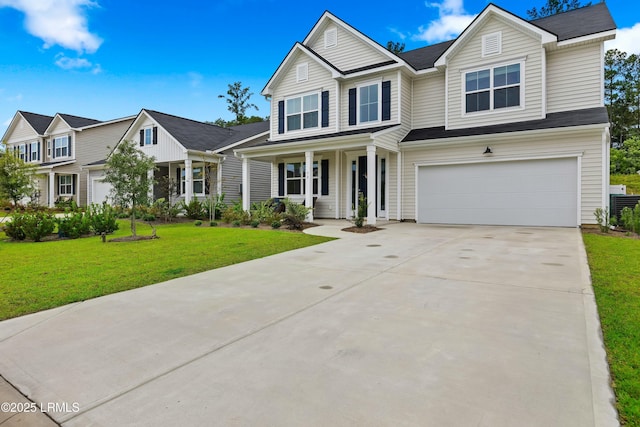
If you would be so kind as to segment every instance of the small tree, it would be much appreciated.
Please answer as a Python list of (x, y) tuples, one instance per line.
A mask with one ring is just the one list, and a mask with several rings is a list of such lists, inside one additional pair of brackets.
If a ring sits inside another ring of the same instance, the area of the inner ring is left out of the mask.
[(405, 48), (405, 43), (396, 42), (390, 41), (388, 41), (387, 44), (386, 48), (390, 51), (397, 55), (398, 54), (403, 52)]
[(238, 81), (228, 85), (228, 89), (225, 95), (218, 95), (218, 97), (226, 99), (228, 110), (236, 116), (236, 124), (244, 124), (247, 118), (246, 115), (246, 109), (252, 108), (259, 109), (256, 105), (249, 102), (250, 97), (254, 94), (249, 92), (250, 88), (248, 87), (243, 88), (242, 83)]
[(130, 141), (122, 141), (111, 154), (107, 160), (106, 165), (107, 167), (104, 181), (112, 185), (112, 195), (115, 203), (131, 209), (131, 228), (132, 236), (136, 238), (136, 210), (138, 206), (148, 204), (149, 202), (149, 193), (151, 186), (155, 184), (155, 180), (149, 178), (149, 172), (155, 170), (155, 159), (146, 155), (137, 149), (135, 144)]
[(0, 197), (8, 199), (13, 202), (14, 208), (18, 206), (19, 201), (34, 193), (35, 166), (26, 163), (11, 151), (6, 149), (6, 145), (3, 141), (0, 153)]

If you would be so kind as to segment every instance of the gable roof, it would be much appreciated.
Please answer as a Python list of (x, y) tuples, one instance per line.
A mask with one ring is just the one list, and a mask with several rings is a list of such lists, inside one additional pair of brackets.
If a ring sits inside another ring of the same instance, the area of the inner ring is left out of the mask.
[(512, 123), (447, 130), (442, 126), (411, 130), (401, 142), (422, 141), (450, 138), (485, 135), (547, 129), (610, 123), (606, 107), (597, 107), (595, 108), (576, 110), (554, 113), (549, 113), (546, 118)]
[(152, 110), (142, 109), (141, 114), (145, 112), (182, 145), (188, 150), (203, 151), (215, 151), (256, 135), (268, 132), (269, 122), (261, 122), (225, 128), (210, 124), (176, 116)]
[(58, 113), (57, 115), (65, 121), (70, 127), (75, 129), (97, 124), (102, 122), (101, 121), (93, 119), (82, 117), (66, 114)]
[(53, 117), (24, 111), (17, 111), (31, 126), (39, 135), (43, 135), (49, 125), (53, 119)]

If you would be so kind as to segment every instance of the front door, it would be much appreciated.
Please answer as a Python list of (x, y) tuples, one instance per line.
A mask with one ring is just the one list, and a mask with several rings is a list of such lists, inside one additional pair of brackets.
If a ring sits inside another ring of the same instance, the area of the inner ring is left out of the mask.
[[(350, 194), (352, 213), (355, 216), (357, 212), (361, 192), (367, 200), (368, 194), (367, 156), (359, 156), (358, 158), (351, 161), (351, 185)], [(384, 161), (382, 164), (376, 155), (376, 162), (378, 165), (378, 174), (373, 191), (380, 191), (381, 187), (386, 187), (385, 178), (386, 170)], [(384, 197), (383, 199), (381, 208), (380, 194), (377, 195), (378, 202), (376, 208), (376, 216), (379, 212), (384, 211)], [(380, 169), (381, 165), (385, 169)]]

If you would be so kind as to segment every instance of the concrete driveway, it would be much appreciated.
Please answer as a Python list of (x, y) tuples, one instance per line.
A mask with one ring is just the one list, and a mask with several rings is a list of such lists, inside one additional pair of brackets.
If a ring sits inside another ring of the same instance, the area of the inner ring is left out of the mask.
[[(403, 223), (386, 225), (386, 230), (363, 235), (349, 234), (340, 240), (76, 304), (0, 323), (0, 374), (32, 400), (50, 409), (49, 414), (64, 426), (255, 426), (605, 426), (617, 424), (595, 305), (580, 232), (575, 229), (450, 226), (429, 226)], [(337, 233), (333, 226), (311, 230), (317, 233)]]

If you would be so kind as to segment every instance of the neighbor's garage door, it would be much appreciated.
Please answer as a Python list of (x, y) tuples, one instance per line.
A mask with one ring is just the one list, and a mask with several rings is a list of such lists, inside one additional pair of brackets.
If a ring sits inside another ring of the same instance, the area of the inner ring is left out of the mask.
[(100, 204), (104, 202), (108, 199), (111, 189), (112, 188), (110, 184), (98, 179), (94, 179), (92, 182), (92, 203)]
[(577, 226), (577, 158), (572, 158), (552, 159), (434, 166), (419, 166), (418, 171), (418, 222), (425, 223), (555, 226)]

